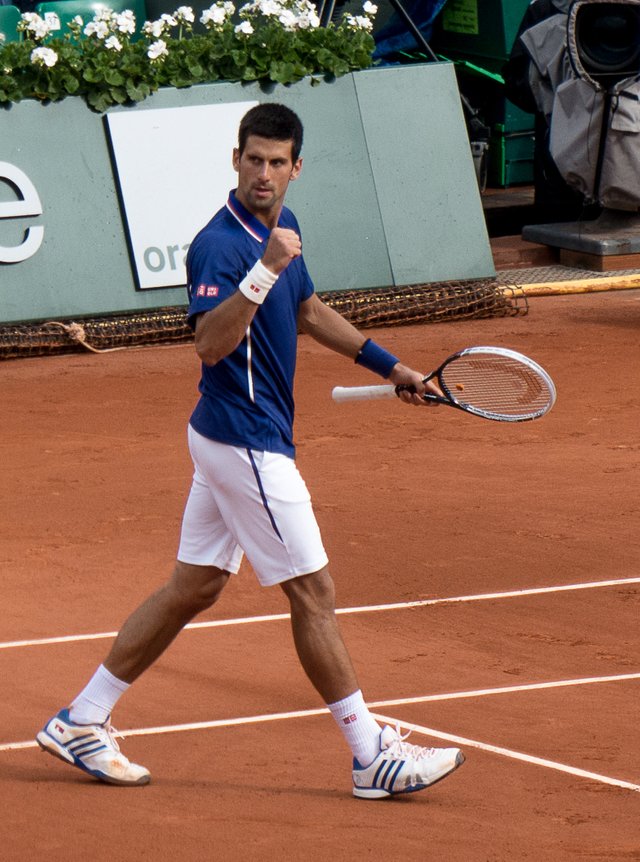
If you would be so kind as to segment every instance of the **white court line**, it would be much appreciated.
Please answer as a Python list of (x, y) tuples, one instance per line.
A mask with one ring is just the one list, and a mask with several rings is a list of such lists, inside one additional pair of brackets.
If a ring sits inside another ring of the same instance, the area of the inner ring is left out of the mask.
[[(402, 726), (430, 736), (468, 747), (473, 747), (492, 753), (567, 773), (624, 789), (640, 791), (640, 786), (624, 781), (511, 750), (401, 721), (374, 713), (377, 719), (393, 725), (398, 723)], [(372, 702), (368, 704), (371, 709), (392, 706), (493, 695), (599, 683), (640, 679), (640, 673), (614, 676), (579, 678), (547, 682), (450, 693), (412, 698)], [(152, 735), (237, 726), (329, 714), (325, 707), (311, 710), (286, 712), (186, 724), (133, 729), (121, 732), (122, 737)], [(0, 744), (0, 752), (30, 749), (38, 746), (35, 741)]]
[[(464, 691), (414, 697), (368, 702), (368, 708), (375, 709), (386, 707), (505, 694), (601, 683), (635, 680), (640, 680), (640, 672), (619, 675), (570, 679)], [(321, 715), (330, 713), (326, 707), (317, 709), (276, 713), (227, 719), (222, 719), (184, 724), (132, 729), (118, 732), (122, 737), (151, 735), (217, 728)], [(37, 747), (34, 741), (0, 744), (0, 752)]]
[[(635, 784), (546, 759), (526, 754), (509, 749), (446, 733), (419, 725), (403, 721), (399, 724), (405, 728), (432, 737), (466, 747), (471, 747), (517, 760), (551, 769), (623, 789), (640, 792), (640, 785)], [(393, 724), (395, 720), (385, 716), (373, 713), (374, 717), (380, 721)]]
[[(518, 590), (430, 599), (337, 609), (335, 613), (343, 615), (406, 609), (453, 603), (459, 603), (522, 597), (553, 593), (635, 584), (640, 584), (640, 577), (635, 577), (537, 588), (529, 588)], [(48, 645), (113, 638), (117, 637), (117, 631), (100, 633), (73, 635), (27, 640), (0, 642), (0, 649)], [(187, 624), (184, 630), (191, 630), (276, 621), (288, 620), (291, 616), (286, 613), (278, 614), (208, 621)]]

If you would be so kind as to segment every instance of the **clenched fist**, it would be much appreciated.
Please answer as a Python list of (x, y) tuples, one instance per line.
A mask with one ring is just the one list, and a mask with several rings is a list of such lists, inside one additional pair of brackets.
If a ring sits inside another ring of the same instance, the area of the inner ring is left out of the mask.
[(302, 252), (302, 244), (299, 235), (291, 229), (277, 227), (272, 230), (262, 261), (263, 265), (274, 274), (279, 275), (289, 264), (295, 258), (299, 257)]

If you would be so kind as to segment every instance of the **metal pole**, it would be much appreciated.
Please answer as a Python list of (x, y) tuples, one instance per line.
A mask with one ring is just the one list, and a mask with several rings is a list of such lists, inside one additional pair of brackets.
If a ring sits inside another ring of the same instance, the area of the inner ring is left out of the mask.
[(439, 57), (435, 54), (419, 29), (399, 1), (400, 0), (389, 0), (390, 4), (401, 17), (419, 44), (432, 60), (437, 62)]

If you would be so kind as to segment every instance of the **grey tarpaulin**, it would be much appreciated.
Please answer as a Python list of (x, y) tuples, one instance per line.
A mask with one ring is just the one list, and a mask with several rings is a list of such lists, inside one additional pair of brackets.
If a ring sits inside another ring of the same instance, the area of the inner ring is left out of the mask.
[[(561, 174), (570, 185), (577, 189), (589, 200), (595, 201), (608, 208), (634, 211), (640, 209), (640, 73), (606, 86), (594, 78), (583, 63), (576, 39), (576, 19), (581, 9), (600, 0), (576, 0), (570, 8), (567, 20), (567, 55), (572, 69), (564, 81), (557, 84), (553, 98), (550, 143), (550, 152)], [(640, 0), (610, 0), (616, 3), (640, 8)]]

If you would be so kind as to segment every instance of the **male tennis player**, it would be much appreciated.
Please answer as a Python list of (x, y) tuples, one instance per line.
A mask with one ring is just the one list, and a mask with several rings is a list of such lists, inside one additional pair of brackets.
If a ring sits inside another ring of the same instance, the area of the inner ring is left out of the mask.
[(149, 770), (131, 762), (119, 751), (109, 719), (114, 706), (133, 681), (161, 655), (184, 626), (216, 601), (232, 573), (237, 573), (245, 553), (263, 587), (279, 584), (289, 600), (294, 641), (302, 667), (333, 715), (353, 753), (353, 794), (373, 799), (423, 789), (450, 773), (465, 760), (459, 749), (422, 748), (408, 744), (392, 727), (381, 728), (368, 711), (335, 617), (334, 585), (307, 489), (295, 465), (292, 432), (294, 409), (292, 394), (298, 327), (328, 347), (396, 384), (413, 385), (415, 392), (401, 392), (404, 402), (423, 405), (423, 376), (399, 363), (398, 359), (363, 335), (317, 297), (303, 260), (299, 226), (292, 212), (282, 206), (289, 183), (301, 172), (302, 125), (297, 115), (281, 104), (262, 104), (250, 110), (240, 123), (238, 147), (232, 152), (239, 185), (222, 208), (196, 237), (188, 252), (189, 320), (195, 331), (195, 348), (202, 362), (201, 397), (190, 419), (188, 435), (195, 471), (183, 521), (177, 560), (171, 579), (148, 599), (125, 622), (106, 659), (71, 705), (54, 716), (36, 737), (44, 750), (107, 783), (140, 786), (150, 781)]

